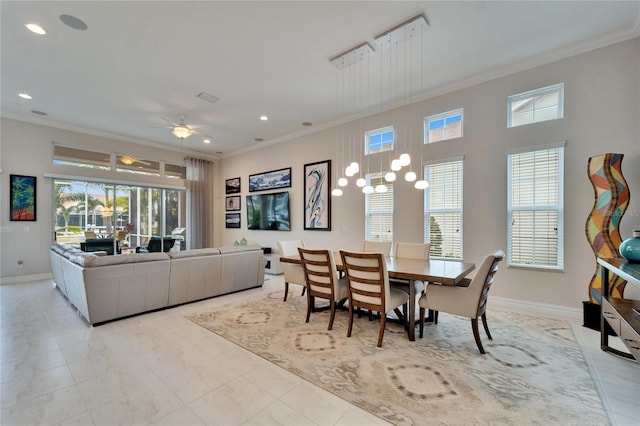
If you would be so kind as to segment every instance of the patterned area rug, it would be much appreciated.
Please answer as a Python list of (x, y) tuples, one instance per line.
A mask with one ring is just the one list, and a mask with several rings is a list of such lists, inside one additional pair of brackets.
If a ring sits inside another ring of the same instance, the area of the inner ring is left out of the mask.
[(426, 424), (459, 425), (605, 425), (609, 423), (584, 359), (568, 323), (514, 312), (488, 312), (488, 323), (494, 339), (489, 340), (481, 329), (486, 355), (480, 355), (473, 338), (470, 320), (441, 313), (438, 325), (426, 325), (424, 338), (411, 343), (400, 325), (388, 322), (382, 347), (376, 347), (379, 322), (355, 317), (352, 337), (347, 339), (348, 312), (337, 311), (332, 331), (327, 330), (329, 311), (313, 312), (309, 323), (305, 323), (306, 297), (290, 294), (287, 302), (282, 302), (282, 292), (273, 292), (265, 298), (225, 306), (214, 311), (189, 315), (188, 319), (289, 371), (394, 424), (401, 425)]

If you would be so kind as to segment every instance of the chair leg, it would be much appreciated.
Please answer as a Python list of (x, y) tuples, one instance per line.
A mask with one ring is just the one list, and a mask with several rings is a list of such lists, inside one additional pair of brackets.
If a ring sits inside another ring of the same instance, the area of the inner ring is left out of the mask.
[(304, 322), (308, 323), (310, 318), (310, 315), (313, 309), (315, 303), (315, 299), (309, 294), (307, 296), (307, 310), (306, 321)]
[(285, 281), (284, 299), (283, 301), (287, 301), (288, 292), (289, 288), (289, 283)]
[(383, 337), (385, 329), (385, 325), (386, 315), (381, 312), (380, 319), (380, 326), (377, 347), (381, 347), (383, 339)]
[(437, 324), (438, 322), (438, 317), (439, 311), (433, 311), (434, 324)]
[(478, 321), (476, 317), (475, 319), (471, 319), (473, 333), (478, 348), (481, 354), (485, 354), (485, 352), (482, 344), (480, 339), (478, 327)]
[(330, 303), (330, 310), (331, 308), (330, 316), (330, 320), (328, 328), (328, 330), (331, 330), (333, 325), (335, 314), (336, 309), (336, 305), (335, 301), (331, 300)]
[(420, 308), (419, 313), (420, 311), (419, 324), (419, 337), (422, 338), (423, 338), (424, 329), (425, 313), (426, 309), (421, 307)]
[(489, 339), (492, 340), (492, 337), (488, 328), (486, 317), (486, 313), (483, 313), (481, 317), (484, 328)]
[(306, 287), (307, 286), (302, 286), (302, 291), (301, 296), (304, 296), (305, 295)]
[(351, 337), (352, 328), (353, 324), (353, 318), (354, 314), (352, 305), (350, 302), (349, 309), (349, 318), (350, 316), (349, 323), (347, 337)]

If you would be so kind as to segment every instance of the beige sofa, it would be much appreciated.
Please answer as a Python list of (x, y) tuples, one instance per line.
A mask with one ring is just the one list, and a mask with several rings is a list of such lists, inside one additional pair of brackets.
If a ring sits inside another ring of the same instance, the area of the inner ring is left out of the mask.
[(53, 244), (50, 251), (51, 265), (55, 284), (91, 325), (116, 319), (256, 287), (263, 286), (266, 260), (259, 246), (224, 247), (164, 253), (128, 254), (113, 256), (97, 256), (64, 244)]

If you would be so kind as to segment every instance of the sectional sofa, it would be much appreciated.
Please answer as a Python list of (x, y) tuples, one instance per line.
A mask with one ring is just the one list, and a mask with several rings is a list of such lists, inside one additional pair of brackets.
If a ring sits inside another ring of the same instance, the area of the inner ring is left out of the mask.
[(115, 256), (100, 256), (82, 251), (69, 245), (55, 243), (51, 246), (50, 255), (54, 283), (92, 326), (116, 319), (239, 291), (263, 285), (266, 260), (260, 246), (241, 246), (199, 249), (166, 253), (126, 254)]

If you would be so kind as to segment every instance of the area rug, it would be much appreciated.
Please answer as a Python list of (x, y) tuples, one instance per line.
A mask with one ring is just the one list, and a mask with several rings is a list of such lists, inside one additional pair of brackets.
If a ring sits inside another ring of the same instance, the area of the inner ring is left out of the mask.
[(481, 330), (486, 355), (481, 355), (475, 344), (469, 319), (440, 313), (438, 325), (426, 325), (424, 338), (411, 343), (401, 325), (388, 322), (381, 349), (376, 347), (379, 322), (365, 317), (355, 318), (352, 338), (347, 338), (348, 312), (338, 310), (332, 331), (327, 330), (329, 311), (313, 312), (309, 323), (305, 323), (306, 298), (293, 294), (283, 303), (281, 291), (258, 299), (242, 302), (187, 316), (190, 320), (322, 388), (394, 424), (401, 425), (433, 424), (452, 425), (609, 425), (595, 386), (569, 324), (563, 321), (513, 312), (488, 312), (488, 323), (493, 337), (490, 341)]

